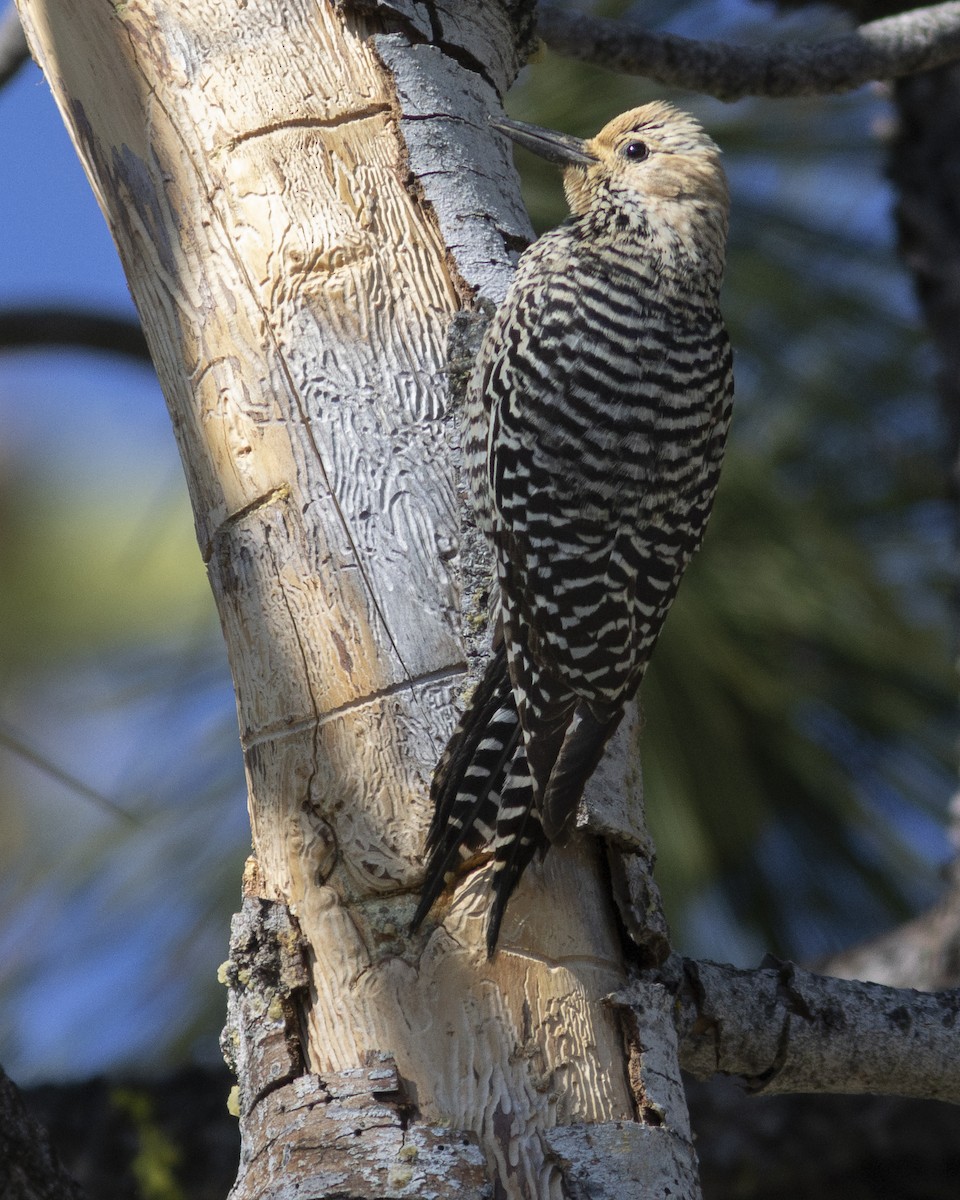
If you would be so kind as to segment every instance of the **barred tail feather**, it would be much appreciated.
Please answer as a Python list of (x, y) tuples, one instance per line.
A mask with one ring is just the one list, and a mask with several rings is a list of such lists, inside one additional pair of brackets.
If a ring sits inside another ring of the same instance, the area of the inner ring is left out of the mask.
[(576, 814), (586, 783), (598, 765), (607, 743), (623, 717), (623, 708), (610, 715), (597, 719), (586, 704), (580, 703), (568, 727), (560, 750), (549, 776), (542, 803), (542, 819), (545, 835), (550, 844), (564, 845), (573, 831)]
[[(486, 936), (487, 955), (494, 953), (508, 901), (534, 855), (568, 839), (582, 792), (623, 712), (598, 718), (581, 702), (572, 713), (569, 699), (540, 696), (526, 704), (528, 715), (537, 722), (537, 738), (525, 740), (502, 646), (489, 664), (464, 713), (437, 768), (431, 789), (434, 811), (427, 842), (429, 855), (421, 896), (410, 926), (418, 929), (457, 865), (488, 846), (493, 850), (492, 900)], [(535, 765), (527, 759), (532, 748), (538, 758)]]
[(447, 877), (457, 864), (495, 841), (501, 798), (500, 793), (520, 743), (521, 733), (516, 707), (512, 697), (503, 650), (493, 658), (466, 709), (437, 768), (431, 790), (434, 812), (427, 842), (429, 856), (421, 898), (410, 926), (416, 930), (443, 888)]
[(494, 850), (494, 871), (491, 883), (493, 897), (487, 930), (486, 943), (488, 958), (493, 956), (508, 901), (525, 869), (537, 851), (546, 852), (548, 845), (534, 799), (533, 787), (524, 748), (521, 742), (501, 795)]
[[(519, 735), (504, 647), (501, 645), (488, 663), (484, 675), (474, 691), (435, 769), (431, 786), (431, 797), (434, 809), (427, 841), (428, 850), (434, 852), (446, 834), (465, 780), (479, 756), (481, 761), (478, 765), (492, 768), (495, 762), (492, 750), (481, 752), (482, 743), (498, 730), (505, 744), (508, 740), (514, 744)], [(491, 787), (498, 788), (503, 779), (491, 780)], [(482, 839), (473, 849), (483, 845)]]

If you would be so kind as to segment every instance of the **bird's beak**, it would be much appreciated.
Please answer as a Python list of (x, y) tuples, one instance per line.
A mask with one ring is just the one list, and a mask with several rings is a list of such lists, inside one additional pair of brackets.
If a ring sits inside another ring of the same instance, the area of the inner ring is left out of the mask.
[(531, 152), (551, 162), (566, 166), (589, 166), (599, 160), (587, 151), (583, 140), (575, 137), (529, 124), (504, 118), (490, 118), (491, 125)]

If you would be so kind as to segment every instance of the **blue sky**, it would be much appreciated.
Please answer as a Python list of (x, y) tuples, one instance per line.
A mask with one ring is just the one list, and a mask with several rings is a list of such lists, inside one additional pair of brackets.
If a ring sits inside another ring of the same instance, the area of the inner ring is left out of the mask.
[[(0, 189), (0, 220), (6, 233), (0, 260), (0, 305), (66, 304), (135, 317), (135, 311), (114, 246), (41, 73), (30, 63), (0, 95), (0, 161), (17, 164)], [(51, 379), (52, 355), (7, 355), (0, 363), (1, 462), (12, 454), (30, 453), (31, 467), (102, 478), (105, 457), (119, 470), (142, 471), (144, 454), (161, 474), (180, 469), (162, 397), (151, 369), (131, 363), (113, 362), (105, 373), (103, 359), (73, 353), (59, 356), (64, 366)]]
[(0, 94), (0, 154), (4, 163), (16, 164), (16, 169), (5, 172), (5, 185), (0, 191), (0, 214), (6, 234), (3, 256), (0, 260), (0, 293), (4, 304), (26, 301), (68, 301), (124, 313), (134, 310), (111, 239), (43, 77), (31, 63)]
[[(172, 554), (196, 572), (203, 595), (194, 632), (186, 631), (173, 646), (143, 645), (137, 662), (129, 651), (82, 653), (67, 666), (39, 661), (29, 676), (0, 680), (0, 717), (50, 760), (140, 816), (132, 834), (125, 824), (0, 746), (7, 858), (0, 893), (0, 1056), (16, 1079), (82, 1076), (125, 1063), (151, 1064), (199, 1008), (223, 1003), (214, 970), (227, 953), (228, 920), (249, 838), (232, 692), (197, 549), (180, 463), (162, 395), (150, 367), (88, 354), (31, 351), (0, 355), (0, 469), (9, 479), (23, 476), (53, 499), (65, 487), (95, 514), (120, 502), (133, 533), (117, 557)], [(0, 221), (5, 232), (0, 261), (0, 305), (65, 304), (136, 317), (111, 238), (42, 76), (31, 64), (0, 95), (0, 161), (11, 164), (0, 192)], [(215, 797), (206, 812), (190, 807), (190, 798), (201, 793)], [(196, 1051), (203, 1057), (216, 1056), (215, 1035)], [(146, 692), (143, 680), (163, 677), (157, 697)], [(186, 680), (178, 692), (169, 685), (178, 668)], [(158, 886), (170, 902), (158, 904)]]

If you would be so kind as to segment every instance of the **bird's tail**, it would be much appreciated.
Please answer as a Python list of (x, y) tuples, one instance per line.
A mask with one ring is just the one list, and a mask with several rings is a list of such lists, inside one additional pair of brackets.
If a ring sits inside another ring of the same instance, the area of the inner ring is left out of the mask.
[(619, 725), (623, 716), (623, 707), (597, 715), (583, 702), (579, 702), (565, 730), (562, 742), (543, 789), (542, 818), (545, 835), (550, 844), (564, 845), (573, 831), (579, 804), (587, 782), (600, 762), (608, 741)]
[(421, 897), (410, 927), (417, 928), (444, 887), (446, 879), (457, 866), (485, 848), (494, 848), (493, 902), (487, 930), (487, 951), (492, 956), (507, 902), (522, 873), (538, 848), (546, 848), (522, 741), (520, 723), (507, 669), (505, 650), (501, 644), (476, 689), (436, 769), (431, 790), (434, 811), (427, 841), (429, 855)]

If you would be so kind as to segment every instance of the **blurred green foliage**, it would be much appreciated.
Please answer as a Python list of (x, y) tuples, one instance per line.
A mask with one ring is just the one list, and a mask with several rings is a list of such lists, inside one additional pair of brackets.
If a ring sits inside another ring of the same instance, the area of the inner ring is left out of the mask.
[(0, 482), (0, 566), (4, 582), (0, 592), (0, 626), (18, 635), (0, 640), (0, 670), (6, 673), (55, 663), (80, 651), (89, 653), (162, 640), (183, 629), (184, 623), (209, 611), (209, 590), (198, 554), (188, 505), (180, 478), (168, 482), (159, 512), (144, 501), (131, 503), (122, 496), (123, 481), (116, 480), (116, 489), (66, 491), (57, 480), (19, 477), (15, 470)]
[(126, 1115), (135, 1132), (138, 1145), (130, 1167), (142, 1200), (184, 1200), (186, 1193), (177, 1180), (178, 1170), (181, 1166), (182, 1154), (156, 1119), (149, 1093), (131, 1087), (115, 1088), (111, 1095), (113, 1108)]

